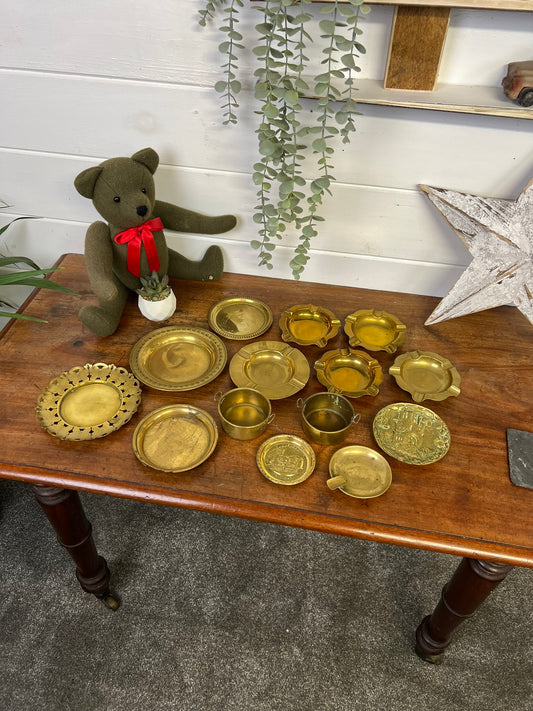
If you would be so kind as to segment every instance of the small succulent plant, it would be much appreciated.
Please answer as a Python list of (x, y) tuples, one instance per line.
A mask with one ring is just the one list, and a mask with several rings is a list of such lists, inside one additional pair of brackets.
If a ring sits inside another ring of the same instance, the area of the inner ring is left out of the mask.
[(171, 288), (168, 282), (168, 276), (165, 274), (160, 280), (158, 273), (153, 270), (150, 276), (140, 277), (142, 288), (137, 289), (137, 293), (144, 299), (148, 301), (160, 301), (167, 297), (171, 292)]

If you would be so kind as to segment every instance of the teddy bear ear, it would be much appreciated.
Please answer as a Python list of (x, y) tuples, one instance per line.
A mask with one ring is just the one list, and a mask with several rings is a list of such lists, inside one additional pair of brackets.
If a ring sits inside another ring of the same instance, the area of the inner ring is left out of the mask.
[(94, 166), (83, 171), (75, 178), (74, 185), (77, 190), (82, 196), (90, 199), (93, 197), (95, 184), (102, 171), (102, 167), (98, 166)]
[(159, 157), (157, 153), (151, 148), (146, 148), (137, 152), (131, 156), (132, 160), (136, 161), (140, 163), (146, 167), (153, 175), (158, 167), (159, 161)]

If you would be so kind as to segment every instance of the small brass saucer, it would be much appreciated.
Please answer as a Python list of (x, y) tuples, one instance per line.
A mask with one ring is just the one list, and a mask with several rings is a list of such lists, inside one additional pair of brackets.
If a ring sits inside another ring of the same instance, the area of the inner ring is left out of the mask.
[(285, 485), (293, 485), (305, 481), (314, 471), (316, 460), (314, 452), (311, 446), (301, 438), (287, 434), (282, 434), (271, 437), (261, 444), (257, 452), (256, 459), (259, 470), (266, 478), (275, 483)]
[(185, 404), (176, 404), (157, 409), (146, 416), (137, 426), (133, 435), (133, 450), (138, 459), (145, 465), (162, 471), (175, 473), (189, 470), (198, 466), (208, 458), (214, 450), (218, 439), (218, 431), (214, 419), (204, 410)]
[(221, 301), (211, 307), (208, 314), (208, 321), (211, 328), (221, 336), (229, 339), (238, 340), (252, 339), (258, 337), (268, 330), (272, 323), (273, 317), (271, 309), (261, 301), (252, 298), (232, 297)]
[(294, 342), (300, 345), (315, 345), (319, 347), (324, 347), (330, 339), (337, 335), (340, 327), (340, 321), (327, 309), (310, 305), (296, 305), (284, 311), (281, 315), (279, 323), (282, 334), (282, 339), (287, 342)]
[(198, 388), (212, 381), (222, 372), (227, 360), (227, 352), (224, 344), (218, 336), (202, 328), (181, 326), (169, 326), (154, 330), (138, 340), (130, 352), (130, 365), (133, 372), (141, 382), (155, 389), (165, 391), (184, 391)]
[(409, 464), (422, 465), (431, 464), (443, 458), (448, 451), (450, 444), (450, 433), (444, 421), (434, 412), (420, 405), (408, 403), (395, 403), (385, 407), (377, 413), (373, 423), (373, 433), (377, 443), (383, 451), (398, 460)]
[(41, 426), (51, 434), (63, 440), (90, 440), (102, 437), (118, 429), (129, 421), (137, 409), (141, 399), (141, 389), (139, 383), (126, 369), (111, 364), (97, 363), (76, 367), (63, 373), (51, 381), (38, 398), (36, 413)]
[(461, 393), (459, 386), (461, 378), (458, 372), (449, 360), (433, 352), (418, 350), (402, 354), (396, 358), (393, 364), (389, 369), (389, 374), (393, 376), (400, 387), (411, 394), (415, 402), (421, 402), (425, 399), (441, 401), (451, 396), (457, 396)]
[(342, 448), (336, 451), (330, 460), (329, 469), (331, 478), (326, 483), (331, 490), (337, 489), (350, 496), (357, 498), (365, 499), (378, 497), (386, 492), (392, 483), (392, 474), (390, 466), (386, 459), (379, 453), (372, 449), (364, 446), (355, 445)]
[(344, 330), (349, 339), (350, 347), (360, 346), (372, 351), (383, 350), (392, 354), (404, 342), (406, 334), (406, 326), (395, 316), (384, 311), (370, 310), (360, 310), (346, 316)]
[(288, 397), (302, 389), (307, 382), (310, 374), (310, 368), (307, 360), (301, 352), (285, 343), (272, 341), (259, 341), (245, 346), (236, 353), (230, 362), (229, 373), (234, 384), (238, 387), (245, 387), (257, 390), (270, 400)]
[(382, 369), (377, 360), (362, 351), (345, 348), (326, 352), (314, 365), (318, 380), (323, 385), (330, 391), (349, 397), (355, 398), (366, 395), (374, 396), (378, 394), (380, 385), (383, 379)]

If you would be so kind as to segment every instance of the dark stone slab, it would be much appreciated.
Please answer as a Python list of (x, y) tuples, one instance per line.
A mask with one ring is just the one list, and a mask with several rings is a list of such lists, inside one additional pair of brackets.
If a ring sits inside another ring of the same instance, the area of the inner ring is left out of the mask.
[(533, 489), (533, 433), (514, 429), (507, 429), (508, 458), (509, 462), (511, 480), (515, 485)]

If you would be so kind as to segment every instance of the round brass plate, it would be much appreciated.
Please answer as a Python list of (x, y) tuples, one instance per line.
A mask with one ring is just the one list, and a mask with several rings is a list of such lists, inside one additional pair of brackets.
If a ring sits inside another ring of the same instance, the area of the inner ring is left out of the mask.
[(222, 372), (227, 360), (227, 352), (224, 343), (214, 334), (204, 329), (184, 326), (169, 326), (152, 331), (140, 339), (133, 347), (130, 354), (130, 367), (139, 380), (152, 388), (165, 391), (185, 391), (198, 388), (212, 381)]
[(261, 301), (251, 298), (235, 297), (223, 300), (212, 306), (208, 314), (208, 321), (211, 328), (220, 335), (228, 339), (239, 340), (251, 339), (259, 336), (266, 332), (271, 325), (274, 318), (269, 307)]
[(340, 321), (327, 309), (310, 305), (295, 305), (281, 314), (279, 323), (283, 340), (294, 342), (300, 345), (316, 345), (323, 348), (330, 339), (336, 335), (340, 327)]
[(50, 382), (39, 397), (36, 412), (41, 426), (54, 436), (66, 440), (89, 440), (102, 437), (116, 430), (129, 421), (137, 409), (141, 399), (141, 389), (137, 380), (125, 369), (111, 364), (97, 363), (77, 367), (65, 372)]
[(409, 403), (396, 403), (387, 406), (378, 412), (373, 423), (373, 433), (377, 443), (383, 451), (398, 460), (409, 464), (422, 465), (434, 463), (444, 457), (450, 447), (450, 433), (444, 421), (434, 412), (422, 406)]
[(147, 415), (136, 427), (133, 437), (133, 451), (140, 461), (147, 466), (166, 472), (182, 472), (195, 468), (207, 459), (214, 451), (218, 438), (218, 431), (214, 419), (206, 412), (198, 408), (183, 403), (160, 408)]
[(346, 316), (344, 330), (349, 339), (350, 347), (360, 346), (372, 351), (383, 350), (391, 354), (405, 341), (406, 327), (396, 316), (383, 311), (369, 310), (360, 310)]
[(275, 483), (285, 485), (293, 485), (305, 481), (314, 471), (316, 460), (313, 449), (307, 442), (300, 438), (292, 435), (284, 434), (271, 437), (260, 446), (257, 452), (256, 459), (259, 470), (266, 478)]
[(318, 380), (323, 385), (330, 391), (349, 397), (355, 398), (366, 395), (374, 396), (378, 394), (383, 377), (382, 369), (377, 360), (362, 351), (344, 348), (326, 352), (314, 365)]
[(449, 360), (433, 352), (417, 350), (403, 354), (397, 357), (389, 370), (389, 374), (393, 376), (400, 387), (410, 393), (415, 402), (421, 402), (425, 399), (441, 401), (451, 396), (459, 396), (461, 378), (458, 372)]
[(260, 341), (248, 345), (240, 349), (233, 357), (230, 363), (229, 370), (230, 377), (237, 387), (246, 387), (256, 389), (269, 399), (279, 399), (288, 397), (302, 389), (308, 381), (310, 369), (307, 359), (301, 352), (282, 342), (268, 341)]
[(326, 482), (331, 490), (338, 488), (344, 493), (355, 498), (365, 499), (378, 497), (386, 492), (392, 483), (392, 473), (389, 463), (381, 454), (370, 448), (363, 446), (354, 445), (341, 448), (335, 452), (330, 461), (329, 468), (331, 479)]

